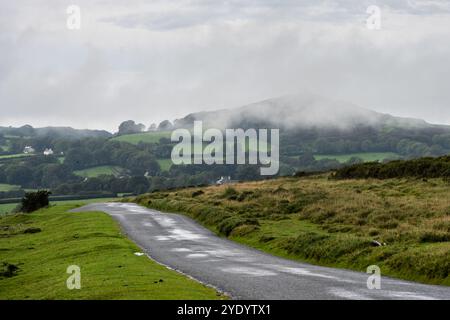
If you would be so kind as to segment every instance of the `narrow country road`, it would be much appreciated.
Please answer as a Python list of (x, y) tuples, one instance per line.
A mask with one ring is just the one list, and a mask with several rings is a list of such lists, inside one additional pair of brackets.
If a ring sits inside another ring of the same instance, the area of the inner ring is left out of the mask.
[(213, 286), (237, 299), (450, 299), (450, 287), (425, 285), (382, 277), (380, 290), (369, 290), (366, 284), (369, 274), (338, 269), (322, 267), (275, 257), (219, 237), (189, 218), (182, 215), (165, 213), (126, 203), (102, 203), (92, 204), (73, 210), (77, 212), (90, 211), (104, 211), (117, 220), (129, 237), (133, 240), (154, 260), (190, 276), (202, 282)]

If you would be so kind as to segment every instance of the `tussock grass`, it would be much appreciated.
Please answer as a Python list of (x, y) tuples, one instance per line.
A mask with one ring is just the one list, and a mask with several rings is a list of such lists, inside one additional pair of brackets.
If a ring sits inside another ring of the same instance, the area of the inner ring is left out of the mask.
[[(214, 186), (153, 193), (130, 200), (160, 210), (187, 214), (219, 234), (248, 245), (279, 255), (323, 265), (341, 267), (364, 271), (370, 264), (380, 265), (383, 274), (429, 283), (450, 285), (450, 189), (448, 183), (440, 179), (398, 179), (378, 180), (374, 179), (340, 180), (329, 179), (327, 174), (301, 178), (288, 178), (235, 184), (231, 186)], [(375, 241), (386, 245), (380, 246), (374, 245)]]

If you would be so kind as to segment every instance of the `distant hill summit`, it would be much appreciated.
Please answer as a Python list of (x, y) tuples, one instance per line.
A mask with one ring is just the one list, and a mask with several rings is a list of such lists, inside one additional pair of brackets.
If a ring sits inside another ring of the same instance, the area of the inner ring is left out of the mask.
[[(423, 120), (418, 119), (398, 117), (369, 110), (347, 102), (331, 100), (317, 95), (307, 93), (286, 96), (270, 99), (236, 108), (214, 111), (193, 113), (174, 122), (175, 127), (191, 128), (195, 120), (203, 121), (204, 128), (234, 129), (239, 128), (247, 129), (276, 128), (280, 129), (280, 151), (284, 162), (299, 167), (302, 161), (308, 163), (307, 159), (311, 158), (310, 154), (329, 155), (341, 155), (359, 153), (371, 153), (387, 152), (395, 154), (399, 157), (412, 158), (426, 156), (438, 156), (450, 154), (450, 126), (430, 124)], [(299, 154), (303, 160), (298, 159)]]
[(296, 94), (269, 99), (243, 106), (238, 108), (206, 112), (192, 113), (182, 119), (176, 121), (176, 126), (186, 126), (192, 124), (194, 120), (201, 120), (209, 127), (225, 128), (250, 127), (270, 127), (284, 129), (303, 129), (314, 128), (347, 130), (362, 127), (378, 128), (383, 127), (419, 128), (434, 127), (423, 120), (417, 119), (396, 117), (366, 109), (347, 102), (331, 100), (312, 94)]

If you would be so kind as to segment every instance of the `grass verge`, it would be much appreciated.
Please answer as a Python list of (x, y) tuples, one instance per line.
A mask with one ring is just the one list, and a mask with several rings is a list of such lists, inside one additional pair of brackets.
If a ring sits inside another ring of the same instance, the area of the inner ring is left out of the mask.
[[(30, 214), (19, 214), (0, 217), (0, 268), (10, 269), (11, 273), (0, 272), (0, 299), (216, 299), (221, 297), (214, 289), (207, 287), (176, 272), (163, 267), (145, 256), (138, 256), (133, 253), (141, 251), (135, 244), (122, 235), (118, 226), (112, 218), (103, 213), (68, 213), (76, 205), (59, 205)], [(66, 272), (69, 265), (78, 265), (81, 269), (81, 290), (67, 290), (66, 281), (69, 276)]]

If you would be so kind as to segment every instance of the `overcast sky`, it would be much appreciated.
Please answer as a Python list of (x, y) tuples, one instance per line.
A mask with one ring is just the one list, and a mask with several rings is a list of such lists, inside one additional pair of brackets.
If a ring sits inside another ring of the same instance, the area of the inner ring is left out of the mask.
[[(166, 119), (173, 120), (195, 111), (235, 107), (265, 99), (306, 90), (331, 98), (346, 100), (367, 108), (402, 116), (422, 118), (430, 122), (450, 124), (450, 0), (331, 0), (327, 1), (275, 0), (220, 1), (216, 0), (73, 0), (69, 1), (35, 0), (0, 0), (0, 125), (68, 125), (78, 128), (102, 128), (113, 131), (122, 120), (133, 119), (146, 125)], [(369, 30), (366, 25), (368, 5), (378, 5), (381, 9), (381, 30)], [(67, 7), (73, 3), (81, 8), (81, 30), (67, 29)]]

